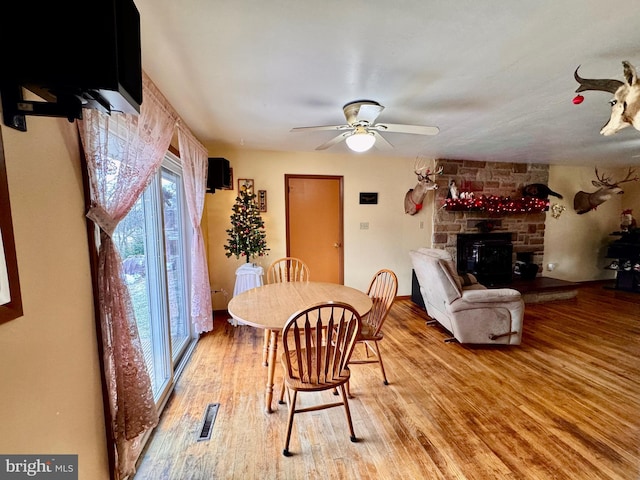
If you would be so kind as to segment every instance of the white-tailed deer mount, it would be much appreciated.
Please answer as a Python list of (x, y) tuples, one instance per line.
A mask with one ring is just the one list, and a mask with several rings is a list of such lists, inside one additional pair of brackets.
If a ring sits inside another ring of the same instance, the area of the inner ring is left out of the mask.
[(608, 200), (615, 194), (624, 194), (623, 190), (619, 185), (626, 182), (638, 180), (638, 175), (634, 176), (635, 170), (630, 168), (625, 178), (617, 182), (613, 182), (611, 177), (605, 177), (604, 174), (600, 175), (596, 166), (595, 173), (597, 179), (591, 182), (596, 187), (600, 187), (597, 191), (590, 193), (579, 191), (574, 198), (574, 208), (578, 214), (583, 214), (595, 209), (601, 204)]
[(622, 129), (632, 125), (635, 129), (640, 130), (640, 83), (638, 82), (635, 68), (627, 61), (622, 61), (625, 82), (612, 79), (583, 79), (577, 74), (579, 66), (574, 73), (574, 78), (580, 85), (576, 92), (591, 90), (605, 91), (614, 94), (614, 98), (609, 102), (612, 106), (610, 120), (601, 128), (600, 134), (607, 136), (612, 135)]
[(420, 167), (417, 159), (414, 170), (418, 178), (418, 182), (416, 186), (408, 191), (405, 196), (404, 202), (405, 212), (411, 215), (414, 215), (421, 210), (424, 199), (428, 191), (437, 189), (438, 187), (433, 178), (436, 175), (442, 174), (443, 167), (441, 167), (432, 173), (429, 168), (424, 166)]

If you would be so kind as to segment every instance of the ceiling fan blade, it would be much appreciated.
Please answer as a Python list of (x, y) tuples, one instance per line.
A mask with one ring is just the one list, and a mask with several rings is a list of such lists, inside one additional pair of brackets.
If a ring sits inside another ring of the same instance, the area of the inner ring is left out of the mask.
[(306, 131), (315, 131), (338, 130), (342, 130), (352, 128), (350, 125), (336, 125), (320, 126), (298, 127), (293, 128), (290, 130), (291, 132)]
[(317, 147), (316, 146), (316, 150), (324, 150), (346, 139), (347, 137), (351, 135), (351, 132), (343, 132), (337, 136), (321, 145)]
[(376, 143), (374, 145), (377, 149), (385, 151), (391, 150), (394, 148), (392, 144), (388, 142), (385, 138), (376, 131), (371, 131), (371, 132), (376, 139)]
[(439, 127), (427, 126), (412, 125), (396, 124), (384, 123), (382, 124), (377, 124), (368, 128), (383, 132), (400, 133), (405, 133), (419, 135), (435, 135), (439, 133)]

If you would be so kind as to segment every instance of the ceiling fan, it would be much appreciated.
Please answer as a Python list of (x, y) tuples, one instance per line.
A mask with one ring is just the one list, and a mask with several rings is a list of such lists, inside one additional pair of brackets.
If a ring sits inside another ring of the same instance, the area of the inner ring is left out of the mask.
[(362, 152), (369, 150), (373, 145), (382, 150), (389, 150), (394, 147), (379, 132), (398, 133), (404, 133), (418, 135), (436, 135), (439, 131), (438, 127), (427, 126), (381, 123), (374, 123), (385, 107), (376, 102), (369, 100), (359, 100), (345, 104), (343, 109), (347, 124), (338, 125), (300, 127), (293, 128), (290, 132), (307, 131), (334, 130), (342, 132), (340, 134), (316, 148), (316, 150), (324, 150), (344, 140), (351, 151)]

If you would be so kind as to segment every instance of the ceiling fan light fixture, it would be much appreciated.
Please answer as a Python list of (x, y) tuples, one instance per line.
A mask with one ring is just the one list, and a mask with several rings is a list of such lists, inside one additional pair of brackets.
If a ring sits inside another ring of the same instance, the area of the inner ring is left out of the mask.
[(343, 105), (343, 111), (347, 124), (329, 125), (291, 128), (291, 132), (302, 131), (331, 131), (339, 133), (329, 140), (316, 147), (316, 150), (325, 150), (341, 142), (345, 142), (350, 150), (357, 152), (365, 152), (375, 145), (381, 151), (393, 149), (393, 145), (379, 132), (392, 133), (405, 133), (415, 135), (436, 135), (439, 131), (438, 127), (429, 126), (385, 123), (380, 125), (376, 123), (378, 116), (385, 108), (378, 103), (370, 100), (359, 100)]
[(357, 152), (364, 152), (369, 150), (374, 145), (376, 140), (374, 135), (364, 129), (356, 129), (356, 131), (345, 139), (347, 145), (350, 150)]

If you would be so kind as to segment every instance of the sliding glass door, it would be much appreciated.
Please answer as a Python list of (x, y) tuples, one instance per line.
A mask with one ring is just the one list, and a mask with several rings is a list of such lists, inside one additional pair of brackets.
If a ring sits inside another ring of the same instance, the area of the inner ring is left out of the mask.
[(125, 279), (130, 292), (146, 363), (150, 375), (155, 400), (158, 404), (164, 399), (172, 384), (174, 372), (193, 339), (189, 319), (187, 258), (188, 230), (185, 226), (185, 205), (181, 169), (174, 159), (167, 157), (162, 167), (127, 216), (117, 227), (114, 238), (123, 260)]
[(184, 209), (184, 197), (182, 188), (181, 175), (163, 167), (161, 178), (161, 185), (163, 197), (163, 209), (166, 270), (169, 313), (169, 329), (172, 351), (172, 362), (177, 363), (183, 354), (191, 338), (189, 326), (187, 306), (189, 302), (186, 288), (187, 283), (187, 270), (185, 236), (184, 228), (186, 223), (183, 213)]

